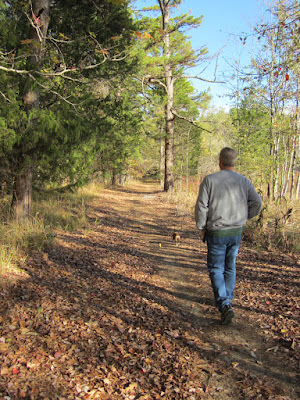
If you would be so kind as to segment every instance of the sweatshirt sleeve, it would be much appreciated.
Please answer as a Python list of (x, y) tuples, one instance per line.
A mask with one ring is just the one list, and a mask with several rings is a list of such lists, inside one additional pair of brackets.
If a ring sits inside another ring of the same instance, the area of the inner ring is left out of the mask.
[(208, 189), (207, 180), (205, 177), (204, 179), (200, 185), (199, 192), (197, 200), (195, 207), (195, 216), (196, 226), (201, 230), (205, 230), (206, 228), (208, 210), (209, 200), (209, 193)]
[(260, 212), (262, 205), (262, 200), (260, 196), (259, 196), (251, 182), (249, 182), (248, 197), (248, 219), (250, 219), (254, 217)]

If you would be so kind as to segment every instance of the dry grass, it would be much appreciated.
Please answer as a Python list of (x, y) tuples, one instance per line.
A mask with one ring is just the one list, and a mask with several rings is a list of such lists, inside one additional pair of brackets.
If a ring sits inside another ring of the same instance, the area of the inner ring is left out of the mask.
[[(291, 200), (284, 198), (279, 198), (276, 203), (272, 203), (267, 199), (263, 199), (263, 207), (262, 214), (247, 222), (244, 232), (244, 239), (248, 241), (258, 249), (266, 249), (270, 250), (275, 249), (292, 253), (300, 253), (300, 200)], [(198, 195), (199, 185), (199, 179), (191, 178), (189, 181), (189, 187), (187, 188), (185, 182), (181, 184), (177, 183), (171, 198), (177, 205), (179, 210), (189, 213), (193, 219), (195, 203)]]
[[(80, 229), (89, 229), (89, 223), (86, 212), (87, 204), (96, 196), (99, 191), (103, 190), (103, 186), (92, 184), (75, 193), (67, 193), (63, 194), (51, 193), (40, 195), (33, 204), (33, 216), (26, 224), (20, 225), (8, 220), (9, 198), (2, 199), (0, 211), (0, 277), (23, 276), (22, 267), (27, 256), (33, 251), (41, 252), (54, 241), (54, 230), (61, 230), (72, 231)], [(281, 198), (276, 204), (268, 204), (266, 200), (261, 219), (257, 217), (247, 223), (243, 237), (258, 249), (277, 249), (291, 253), (300, 253), (300, 201), (291, 202)], [(169, 195), (169, 200), (177, 204), (177, 208), (180, 213), (190, 214), (193, 219), (195, 202), (198, 194), (199, 178), (189, 179), (188, 188), (185, 182), (179, 185), (177, 184), (173, 193)], [(287, 212), (292, 209), (290, 216)]]
[(171, 196), (173, 202), (174, 201), (178, 208), (179, 209), (188, 213), (192, 216), (194, 215), (194, 211), (195, 203), (198, 195), (200, 179), (193, 177), (188, 180), (188, 184), (184, 178), (182, 183), (176, 181), (175, 188)]
[(290, 253), (300, 253), (300, 201), (281, 199), (275, 203), (270, 203), (264, 202), (265, 205), (260, 216), (248, 222), (245, 231), (245, 237), (259, 248), (268, 249), (276, 249)]
[(69, 193), (59, 194), (54, 192), (50, 193), (45, 193), (34, 200), (32, 210), (32, 216), (25, 224), (18, 224), (14, 221), (9, 220), (9, 198), (3, 199), (0, 211), (0, 276), (4, 279), (14, 276), (20, 276), (24, 275), (22, 268), (28, 254), (34, 251), (42, 252), (47, 246), (51, 245), (55, 235), (54, 230), (63, 230), (70, 231), (87, 228), (88, 224), (86, 213), (87, 204), (95, 195), (102, 188), (95, 185), (90, 185), (76, 193)]

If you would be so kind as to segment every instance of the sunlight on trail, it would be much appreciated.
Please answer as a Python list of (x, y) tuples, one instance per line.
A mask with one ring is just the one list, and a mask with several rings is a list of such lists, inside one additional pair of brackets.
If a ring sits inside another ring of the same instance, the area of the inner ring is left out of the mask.
[[(30, 280), (16, 282), (9, 290), (2, 288), (0, 303), (0, 395), (9, 397), (12, 392), (18, 393), (19, 398), (41, 398), (140, 399), (193, 400), (205, 398), (218, 400), (253, 399), (297, 399), (297, 366), (299, 330), (291, 307), (298, 307), (299, 296), (291, 281), (299, 279), (299, 268), (283, 257), (280, 266), (243, 245), (238, 264), (238, 285), (235, 304), (236, 314), (233, 325), (225, 328), (220, 326), (218, 313), (213, 303), (213, 298), (206, 268), (206, 249), (199, 239), (192, 216), (186, 212), (182, 213), (156, 185), (135, 184), (124, 188), (103, 190), (87, 206), (88, 228), (74, 232), (57, 232), (55, 243), (43, 254), (33, 253), (26, 262), (26, 270)], [(280, 283), (272, 280), (270, 273), (283, 275), (281, 291), (288, 290), (294, 300), (276, 297), (273, 287)], [(180, 241), (177, 247), (172, 238), (174, 227), (180, 227)], [(263, 296), (268, 295), (267, 303)]]

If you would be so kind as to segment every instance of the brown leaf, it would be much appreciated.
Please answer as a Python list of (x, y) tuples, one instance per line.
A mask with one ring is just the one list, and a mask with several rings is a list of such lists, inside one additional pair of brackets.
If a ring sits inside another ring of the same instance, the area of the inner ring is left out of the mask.
[(10, 369), (6, 367), (1, 367), (0, 371), (0, 375), (2, 376), (11, 374), (10, 373)]

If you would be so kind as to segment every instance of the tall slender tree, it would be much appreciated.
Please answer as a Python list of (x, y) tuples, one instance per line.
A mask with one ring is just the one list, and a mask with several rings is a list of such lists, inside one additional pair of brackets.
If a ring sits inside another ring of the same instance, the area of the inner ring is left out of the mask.
[(295, 118), (299, 95), (297, 88), (299, 72), (299, 1), (277, 0), (269, 3), (269, 20), (265, 20), (256, 27), (256, 31), (259, 50), (252, 60), (252, 69), (248, 83), (244, 90), (248, 94), (267, 110), (269, 114), (269, 155), (268, 172), (269, 176), (268, 183), (268, 195), (272, 200), (287, 193), (289, 187), (291, 192), (295, 192), (296, 172), (295, 167), (297, 163), (297, 151), (299, 140), (296, 133), (297, 129), (297, 123), (292, 122)]
[(173, 188), (174, 184), (173, 165), (174, 167), (174, 121), (177, 115), (174, 105), (174, 98), (175, 82), (184, 76), (187, 68), (197, 65), (203, 56), (207, 52), (206, 48), (194, 51), (188, 38), (185, 34), (186, 29), (199, 27), (202, 21), (202, 17), (196, 18), (188, 14), (172, 17), (172, 11), (179, 6), (182, 2), (181, 0), (157, 0), (157, 5), (149, 8), (146, 10), (158, 12), (159, 16), (155, 18), (142, 18), (140, 22), (142, 34), (148, 41), (145, 45), (145, 49), (147, 56), (144, 62), (145, 66), (145, 71), (143, 79), (143, 83), (154, 87), (160, 86), (163, 90), (164, 94), (165, 114), (165, 169), (164, 190), (168, 191)]

